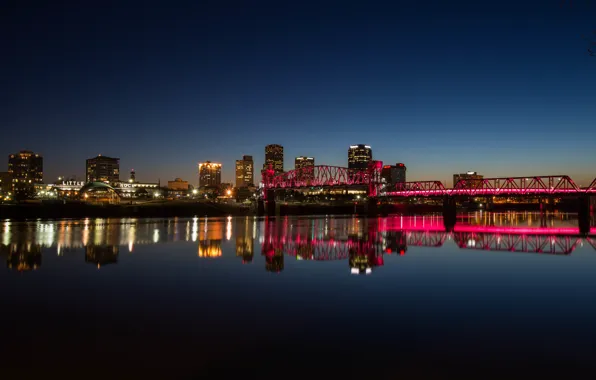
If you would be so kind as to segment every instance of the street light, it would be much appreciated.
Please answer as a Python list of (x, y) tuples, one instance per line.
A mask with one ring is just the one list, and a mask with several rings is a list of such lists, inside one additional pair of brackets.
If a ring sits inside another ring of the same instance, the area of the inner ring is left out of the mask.
[(193, 189), (192, 192), (193, 195), (197, 195), (198, 191), (197, 189)]
[(231, 197), (232, 191), (228, 189), (226, 192), (226, 193), (229, 197), (230, 195)]

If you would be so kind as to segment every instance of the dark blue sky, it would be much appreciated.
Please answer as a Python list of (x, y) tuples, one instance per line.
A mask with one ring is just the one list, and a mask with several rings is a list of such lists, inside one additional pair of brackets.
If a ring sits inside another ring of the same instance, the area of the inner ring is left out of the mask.
[(403, 162), (408, 166), (408, 179), (437, 179), (451, 182), (452, 173), (475, 170), (487, 176), (569, 174), (581, 184), (596, 177), (596, 58), (588, 56), (585, 36), (596, 28), (596, 4), (577, 0), (570, 6), (559, 0), (535, 1), (316, 1), (237, 2), (221, 0), (184, 2), (102, 2), (95, 7), (65, 2), (43, 6), (19, 1), (0, 13), (2, 82), (0, 154), (4, 156), (24, 148), (43, 153), (47, 183), (59, 175), (84, 175), (85, 159), (99, 153), (121, 158), (121, 171), (136, 168), (140, 180), (184, 178), (196, 183), (196, 162), (206, 160), (223, 162), (225, 180), (232, 181), (234, 160), (245, 154), (254, 156), (257, 169), (263, 164), (265, 144), (278, 143), (285, 147), (285, 168), (292, 168), (295, 155), (314, 155), (318, 164), (347, 165), (347, 147), (361, 142), (372, 146), (374, 157), (388, 163)]

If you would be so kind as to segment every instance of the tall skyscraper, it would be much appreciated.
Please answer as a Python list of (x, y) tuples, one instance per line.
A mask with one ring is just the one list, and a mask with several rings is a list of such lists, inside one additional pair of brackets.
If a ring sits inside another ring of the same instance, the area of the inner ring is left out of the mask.
[(373, 159), (371, 146), (359, 144), (350, 146), (348, 152), (348, 168), (351, 171), (367, 170), (369, 162)]
[(17, 191), (33, 188), (35, 184), (39, 184), (43, 182), (43, 157), (40, 155), (30, 151), (24, 150), (18, 153), (9, 155), (8, 162), (8, 171), (12, 180), (12, 190)]
[(242, 160), (236, 160), (236, 187), (246, 187), (250, 185), (254, 185), (254, 164), (252, 156), (245, 155)]
[(270, 144), (265, 147), (265, 158), (264, 169), (268, 169), (270, 164), (271, 165), (276, 174), (280, 174), (284, 172), (283, 146), (276, 144)]
[(100, 155), (94, 158), (86, 159), (86, 182), (98, 182), (115, 183), (120, 181), (119, 174), (119, 158), (114, 158)]
[(199, 176), (199, 187), (214, 186), (220, 187), (221, 182), (221, 172), (222, 164), (218, 163), (213, 163), (208, 161), (198, 164)]
[[(311, 157), (300, 156), (295, 158), (295, 170), (299, 170), (298, 174), (300, 179), (303, 180), (314, 179), (314, 174), (315, 158)], [(314, 168), (310, 170), (300, 170), (306, 168)]]

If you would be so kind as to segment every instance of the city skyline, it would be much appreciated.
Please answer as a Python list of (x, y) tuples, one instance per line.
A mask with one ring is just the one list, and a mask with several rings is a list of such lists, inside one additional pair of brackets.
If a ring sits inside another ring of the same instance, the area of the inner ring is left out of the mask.
[[(196, 183), (196, 164), (207, 160), (223, 163), (222, 182), (233, 182), (235, 159), (252, 154), (257, 170), (264, 164), (263, 147), (273, 142), (284, 146), (284, 157), (315, 156), (319, 165), (346, 166), (345, 147), (361, 143), (373, 146), (375, 158), (386, 163), (404, 162), (408, 167), (408, 180), (439, 180), (450, 184), (454, 173), (477, 171), (486, 177), (566, 174), (584, 186), (595, 176), (596, 154), (593, 150), (596, 58), (588, 56), (583, 36), (592, 29), (595, 8), (578, 4), (564, 8), (559, 1), (525, 4), (507, 0), (488, 4), (466, 1), (455, 4), (433, 0), (421, 4), (409, 2), (371, 3), (359, 6), (302, 2), (295, 4), (268, 3), (264, 10), (244, 4), (188, 3), (167, 10), (149, 4), (99, 8), (65, 4), (27, 8), (19, 4), (9, 9), (1, 30), (20, 42), (9, 46), (2, 67), (7, 74), (8, 101), (0, 114), (0, 122), (9, 132), (0, 141), (0, 156), (26, 149), (44, 155), (44, 182), (72, 174), (84, 179), (83, 161), (99, 154), (120, 158), (123, 172), (136, 168), (140, 181), (166, 181), (178, 177)], [(285, 168), (293, 162), (284, 159)]]
[[(175, 175), (163, 177), (157, 177), (151, 176), (151, 172), (145, 173), (140, 178), (140, 182), (165, 181), (181, 178), (187, 181), (191, 184), (199, 186), (199, 174), (196, 167), (203, 162), (209, 162), (221, 165), (221, 183), (236, 183), (236, 160), (228, 168), (221, 161), (207, 160), (203, 160), (194, 164), (194, 175), (187, 178)], [(571, 170), (565, 172), (537, 173), (528, 172), (517, 174), (511, 174), (514, 170), (500, 174), (485, 174), (486, 172), (475, 167), (474, 170), (459, 170), (462, 172), (476, 172), (487, 178), (506, 177), (542, 176), (551, 175), (567, 175), (573, 179), (580, 187), (589, 185), (594, 178), (594, 171), (588, 171), (574, 175), (570, 174)], [(440, 181), (446, 185), (453, 185), (453, 178), (460, 173), (457, 170), (452, 173), (444, 173), (439, 177), (434, 178), (422, 177), (408, 171), (408, 176), (407, 181), (413, 181), (436, 180)], [(54, 176), (48, 176), (48, 165), (44, 163), (43, 177), (43, 183), (53, 183), (60, 179), (67, 179), (74, 178), (77, 180), (86, 180), (87, 170), (81, 175), (73, 173), (67, 175), (61, 174)], [(260, 161), (252, 156), (255, 170), (253, 174), (256, 185), (261, 182), (261, 171), (257, 163)], [(284, 171), (294, 170), (294, 165), (287, 165), (296, 159), (304, 156), (284, 157), (284, 164), (288, 169)], [(317, 161), (316, 165), (323, 165), (336, 166), (348, 168), (348, 158), (346, 157), (345, 162), (333, 165), (326, 163), (320, 163)], [(86, 162), (97, 157), (110, 157), (99, 154), (99, 156), (85, 159)], [(48, 162), (48, 159), (42, 153), (34, 152), (45, 158), (43, 162)], [(384, 165), (392, 165), (391, 161), (382, 161)], [(123, 169), (127, 174), (129, 170), (122, 166), (122, 171)], [(265, 162), (264, 158), (260, 166), (262, 168)], [(26, 148), (19, 151), (31, 151)], [(1, 174), (9, 170), (0, 170)], [(379, 160), (379, 159), (373, 156), (373, 160)], [(250, 157), (250, 155), (245, 155), (242, 157)], [(136, 171), (132, 167), (130, 171)], [(374, 148), (369, 145), (367, 147)]]

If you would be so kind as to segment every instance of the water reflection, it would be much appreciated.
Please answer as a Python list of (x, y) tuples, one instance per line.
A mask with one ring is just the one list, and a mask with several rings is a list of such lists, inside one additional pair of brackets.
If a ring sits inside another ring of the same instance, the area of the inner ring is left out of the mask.
[(28, 243), (14, 243), (12, 244), (0, 246), (0, 255), (6, 256), (7, 268), (16, 270), (20, 272), (34, 270), (38, 269), (41, 265), (42, 260), (41, 245)]
[(244, 264), (253, 262), (254, 252), (254, 243), (256, 231), (256, 222), (254, 218), (248, 217), (243, 218), (236, 218), (235, 222), (236, 246), (236, 256), (241, 257)]
[(97, 265), (98, 269), (103, 265), (117, 263), (118, 259), (119, 247), (115, 245), (110, 246), (108, 245), (90, 245), (85, 248), (85, 262), (90, 263)]
[(9, 270), (26, 271), (40, 268), (42, 254), (47, 255), (55, 249), (56, 255), (61, 256), (85, 250), (85, 262), (100, 266), (117, 263), (121, 246), (131, 255), (145, 245), (184, 242), (193, 243), (197, 258), (219, 258), (234, 252), (243, 264), (253, 263), (256, 251), (260, 251), (267, 272), (281, 273), (287, 265), (284, 260), (313, 261), (346, 260), (351, 274), (368, 274), (385, 265), (385, 255), (407, 255), (413, 247), (437, 248), (449, 245), (466, 250), (475, 250), (569, 255), (579, 246), (586, 244), (596, 248), (593, 228), (592, 235), (585, 237), (579, 235), (575, 216), (570, 214), (552, 214), (548, 216), (532, 213), (506, 213), (498, 214), (478, 212), (458, 216), (458, 222), (450, 232), (446, 232), (442, 218), (436, 215), (406, 217), (402, 216), (372, 219), (352, 217), (299, 218), (295, 217), (266, 218), (246, 217), (175, 219), (166, 220), (146, 219), (104, 219), (49, 222), (45, 221), (20, 223), (3, 222), (0, 239), (0, 254), (5, 257)]

